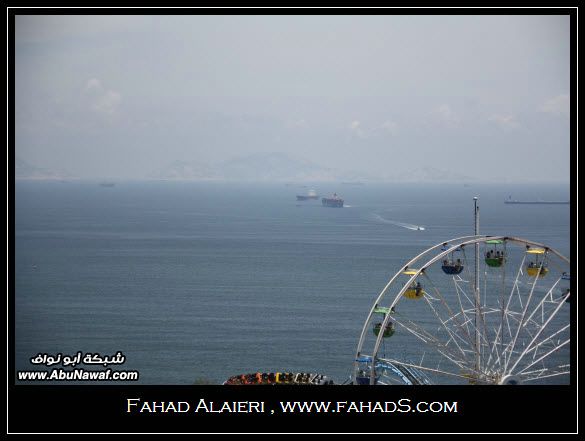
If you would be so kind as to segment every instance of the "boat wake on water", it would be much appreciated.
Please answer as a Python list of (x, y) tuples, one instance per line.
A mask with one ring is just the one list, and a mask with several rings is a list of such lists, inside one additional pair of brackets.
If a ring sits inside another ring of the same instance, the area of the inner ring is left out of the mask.
[(372, 213), (367, 217), (375, 222), (393, 225), (412, 230), (424, 230), (426, 229), (422, 226), (406, 223), (390, 220), (383, 217), (376, 213)]

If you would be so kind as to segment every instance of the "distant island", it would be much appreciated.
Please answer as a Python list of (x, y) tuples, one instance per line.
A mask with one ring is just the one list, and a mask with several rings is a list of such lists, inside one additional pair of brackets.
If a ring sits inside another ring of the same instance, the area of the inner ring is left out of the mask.
[(325, 167), (308, 160), (293, 157), (287, 154), (278, 152), (260, 153), (247, 156), (238, 157), (214, 164), (207, 164), (201, 161), (176, 161), (150, 174), (149, 178), (168, 180), (195, 180), (218, 181), (255, 181), (278, 182), (338, 182), (344, 180), (352, 179), (357, 174), (344, 172), (331, 168)]
[(517, 200), (513, 200), (511, 196), (510, 195), (508, 199), (503, 202), (506, 204), (552, 204), (556, 205), (561, 204), (570, 204), (570, 201), (566, 201), (540, 200), (527, 201)]
[(52, 169), (38, 167), (31, 164), (16, 156), (15, 161), (15, 178), (25, 180), (53, 180), (57, 181), (71, 179), (75, 179), (75, 177), (69, 173), (61, 171), (52, 170)]
[[(466, 187), (471, 182), (478, 182), (474, 178), (457, 172), (425, 166), (395, 171), (388, 170), (379, 174), (357, 170), (342, 170), (282, 152), (262, 152), (228, 159), (211, 164), (201, 160), (175, 160), (148, 173), (143, 172), (129, 179), (141, 179), (171, 181), (227, 182), (249, 182), (284, 183), (288, 186), (305, 184), (312, 186), (316, 183), (335, 183), (347, 186), (362, 186), (366, 184), (387, 183), (407, 183), (411, 184), (440, 183), (463, 183)], [(123, 174), (119, 176), (105, 175), (82, 178), (67, 172), (31, 164), (17, 157), (15, 163), (16, 179), (27, 180), (51, 180), (65, 182), (71, 180), (88, 179), (109, 182), (114, 179), (126, 179)]]
[(213, 164), (209, 164), (202, 161), (175, 161), (149, 174), (147, 178), (163, 180), (208, 181), (244, 181), (267, 182), (284, 182), (286, 186), (295, 183), (336, 182), (346, 185), (360, 186), (368, 182), (407, 182), (411, 183), (440, 182), (469, 182), (475, 180), (468, 176), (432, 167), (424, 167), (410, 170), (399, 173), (390, 173), (384, 177), (358, 171), (344, 170), (324, 166), (308, 160), (280, 152), (267, 152), (238, 157)]

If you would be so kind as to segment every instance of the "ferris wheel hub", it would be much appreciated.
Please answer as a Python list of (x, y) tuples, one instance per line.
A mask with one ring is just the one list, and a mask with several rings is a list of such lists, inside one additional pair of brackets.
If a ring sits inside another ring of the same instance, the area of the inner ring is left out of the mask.
[(507, 375), (502, 378), (501, 379), (498, 384), (501, 385), (518, 385), (522, 383), (521, 379), (518, 377), (514, 375)]

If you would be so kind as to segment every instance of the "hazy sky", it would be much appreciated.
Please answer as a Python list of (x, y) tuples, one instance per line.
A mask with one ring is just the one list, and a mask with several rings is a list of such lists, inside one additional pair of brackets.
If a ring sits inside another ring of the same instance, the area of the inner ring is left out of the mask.
[(36, 166), (64, 170), (82, 177), (140, 178), (175, 160), (213, 162), (260, 152), (283, 152), (327, 166), (384, 176), (401, 171), (430, 167), (483, 178), (515, 180), (569, 180), (570, 16), (441, 16), (437, 15), (335, 16), (21, 16), (16, 17), (15, 61), (16, 109), (16, 156)]

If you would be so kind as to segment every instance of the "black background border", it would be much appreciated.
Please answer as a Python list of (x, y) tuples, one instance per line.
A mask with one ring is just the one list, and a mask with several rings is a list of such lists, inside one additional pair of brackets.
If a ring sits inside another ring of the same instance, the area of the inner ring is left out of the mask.
[[(421, 433), (577, 433), (577, 295), (571, 297), (571, 358), (571, 386), (447, 386), (382, 388), (369, 386), (282, 386), (248, 387), (159, 385), (155, 386), (123, 385), (61, 385), (15, 384), (14, 352), (15, 334), (14, 311), (14, 221), (14, 108), (14, 27), (16, 14), (122, 14), (173, 14), (179, 11), (171, 9), (72, 9), (46, 8), (24, 9), (7, 7), (8, 93), (8, 242), (8, 318), (7, 433)], [(460, 8), (456, 9), (354, 9), (262, 10), (261, 13), (362, 14), (380, 13), (403, 14), (569, 14), (571, 23), (571, 232), (572, 292), (576, 293), (577, 143), (576, 73), (577, 9), (527, 8), (500, 8), (492, 9)], [(284, 414), (278, 411), (280, 401), (345, 401), (352, 402), (395, 401), (409, 398), (413, 404), (418, 401), (458, 402), (456, 413), (306, 413)], [(213, 413), (127, 413), (127, 398), (140, 398), (144, 401), (189, 401), (193, 409), (201, 398), (219, 404), (225, 401), (264, 401), (267, 412), (261, 414)], [(259, 10), (217, 9), (181, 9), (180, 13), (205, 14), (256, 14)]]

